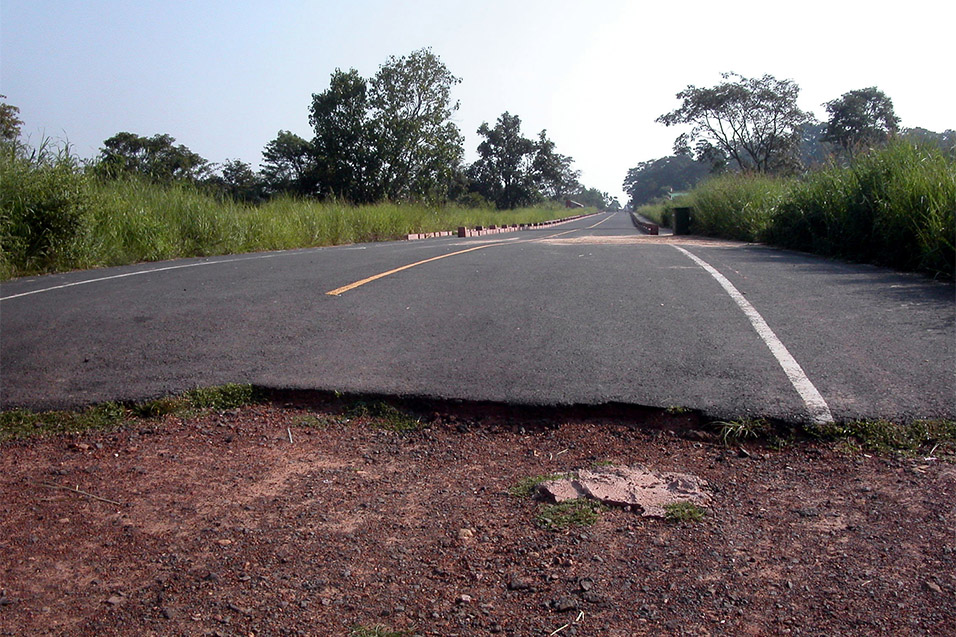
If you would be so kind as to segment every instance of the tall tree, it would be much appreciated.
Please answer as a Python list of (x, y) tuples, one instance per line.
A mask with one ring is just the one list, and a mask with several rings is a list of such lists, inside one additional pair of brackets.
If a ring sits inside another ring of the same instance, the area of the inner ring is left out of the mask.
[(390, 57), (370, 81), (370, 104), (374, 110), (372, 118), (377, 154), (381, 161), (380, 172), (381, 186), (386, 197), (390, 199), (420, 198), (431, 199), (444, 197), (463, 156), (463, 138), (451, 118), (460, 105), (451, 99), (451, 88), (460, 82), (430, 49), (424, 48), (400, 58)]
[(468, 173), (475, 190), (486, 199), (493, 202), (500, 209), (510, 209), (534, 203), (541, 198), (535, 186), (533, 168), (536, 146), (533, 140), (523, 137), (520, 130), (521, 122), (518, 116), (505, 112), (498, 119), (493, 129), (485, 121), (476, 132), (484, 138), (477, 148), (479, 157), (470, 167)]
[(749, 78), (733, 73), (722, 73), (723, 82), (711, 88), (701, 88), (691, 85), (676, 95), (682, 102), (680, 107), (659, 117), (657, 121), (667, 126), (691, 124), (691, 132), (680, 135), (675, 142), (675, 153), (680, 154), (693, 150), (699, 160), (709, 161), (717, 165), (723, 162), (734, 164), (738, 169), (768, 172), (791, 169), (795, 166), (800, 139), (798, 127), (810, 120), (812, 116), (802, 111), (796, 102), (800, 89), (792, 80), (778, 80), (769, 74), (759, 78)]
[(18, 118), (20, 109), (5, 102), (6, 96), (0, 93), (0, 141), (7, 142), (16, 142), (19, 137), (23, 121)]
[(208, 176), (212, 168), (209, 162), (183, 145), (176, 145), (173, 137), (167, 134), (157, 134), (150, 137), (146, 137), (127, 132), (120, 132), (104, 141), (104, 145), (94, 169), (100, 175), (113, 178), (125, 175), (140, 175), (161, 183), (166, 183), (176, 180), (198, 181)]
[(255, 172), (250, 164), (237, 159), (233, 160), (228, 159), (220, 166), (220, 173), (208, 177), (205, 182), (208, 187), (236, 200), (252, 203), (261, 202), (264, 198), (264, 184), (260, 175)]
[(263, 158), (261, 172), (266, 190), (271, 194), (284, 193), (300, 196), (307, 196), (315, 194), (316, 186), (316, 170), (313, 159), (313, 147), (308, 141), (289, 131), (280, 130), (275, 138), (266, 145), (262, 154)]
[(894, 111), (892, 100), (876, 87), (870, 87), (847, 92), (840, 97), (825, 104), (829, 116), (823, 140), (838, 145), (848, 156), (852, 156), (855, 152), (885, 143), (890, 136), (898, 132), (899, 120)]
[(555, 152), (555, 144), (547, 137), (546, 130), (542, 130), (539, 134), (535, 149), (535, 155), (532, 166), (535, 181), (541, 195), (548, 199), (558, 200), (563, 199), (580, 188), (578, 180), (580, 173), (572, 168), (573, 158)]
[(642, 162), (628, 171), (623, 184), (623, 190), (629, 194), (629, 207), (634, 208), (666, 195), (670, 192), (685, 190), (691, 188), (710, 173), (710, 167), (707, 163), (696, 161), (688, 155), (676, 155)]
[(380, 198), (382, 193), (378, 183), (379, 160), (374, 143), (367, 83), (354, 68), (346, 73), (337, 68), (331, 77), (329, 88), (320, 94), (313, 94), (313, 100), (310, 110), (310, 122), (315, 133), (312, 145), (312, 151), (315, 159), (318, 195), (340, 197), (358, 203), (365, 203)]

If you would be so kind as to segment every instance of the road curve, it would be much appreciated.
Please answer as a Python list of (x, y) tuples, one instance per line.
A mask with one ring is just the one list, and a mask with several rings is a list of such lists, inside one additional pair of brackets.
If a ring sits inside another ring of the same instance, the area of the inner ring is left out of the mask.
[(0, 284), (0, 406), (61, 409), (108, 400), (141, 400), (198, 386), (240, 382), (283, 388), (318, 389), (541, 404), (595, 404), (614, 402), (661, 407), (686, 406), (723, 419), (765, 416), (795, 420), (874, 418), (956, 417), (956, 308), (952, 287), (916, 276), (754, 245), (695, 238), (646, 236), (635, 230), (626, 213), (608, 213), (549, 228), (467, 239), (447, 238), (183, 260), (23, 279)]

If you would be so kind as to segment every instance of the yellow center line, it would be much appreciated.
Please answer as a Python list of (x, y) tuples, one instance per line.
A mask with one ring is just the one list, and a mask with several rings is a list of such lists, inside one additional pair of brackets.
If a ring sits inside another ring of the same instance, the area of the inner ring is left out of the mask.
[(434, 257), (413, 263), (380, 273), (330, 291), (325, 293), (328, 295), (336, 296), (371, 282), (391, 275), (420, 265), (446, 258), (478, 250), (499, 245), (505, 242), (487, 244)]
[(430, 258), (409, 264), (384, 272), (363, 279), (327, 292), (325, 294), (331, 296), (337, 296), (366, 284), (402, 271), (421, 265), (447, 258), (486, 248), (498, 246), (507, 244), (512, 245), (555, 238), (576, 231), (574, 230), (570, 230), (543, 237), (516, 241), (512, 239), (487, 244), (458, 251)]
[(595, 224), (585, 229), (591, 229), (596, 227), (609, 220), (614, 215), (608, 215), (606, 218)]

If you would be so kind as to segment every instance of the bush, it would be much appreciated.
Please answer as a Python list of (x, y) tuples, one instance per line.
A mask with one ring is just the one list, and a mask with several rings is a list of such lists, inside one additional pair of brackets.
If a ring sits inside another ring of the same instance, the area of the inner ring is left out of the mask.
[(47, 272), (75, 268), (78, 252), (78, 239), (83, 233), (88, 222), (92, 200), (89, 181), (79, 170), (78, 162), (66, 146), (55, 148), (46, 142), (36, 151), (28, 155), (25, 149), (17, 144), (4, 143), (0, 148), (0, 274), (5, 278), (28, 272)]
[(766, 241), (785, 247), (909, 270), (918, 270), (952, 277), (954, 273), (956, 229), (956, 162), (934, 146), (921, 147), (900, 140), (882, 149), (861, 156), (849, 167), (832, 167), (812, 173), (793, 185), (785, 201), (781, 203), (762, 236)]

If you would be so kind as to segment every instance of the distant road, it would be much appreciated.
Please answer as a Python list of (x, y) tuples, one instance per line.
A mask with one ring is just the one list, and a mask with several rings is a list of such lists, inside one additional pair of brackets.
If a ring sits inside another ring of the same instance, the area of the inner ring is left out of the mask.
[(643, 236), (621, 212), (594, 216), (546, 229), (466, 239), (453, 238), (370, 244), (157, 263), (26, 279), (0, 284), (0, 405), (58, 409), (109, 400), (140, 400), (201, 386), (238, 382), (285, 388), (308, 388), (541, 404), (595, 404), (613, 401), (650, 406), (695, 408), (722, 419), (766, 416), (800, 420), (869, 418), (956, 417), (956, 305), (953, 286), (869, 266), (855, 265), (760, 246), (695, 238)]

